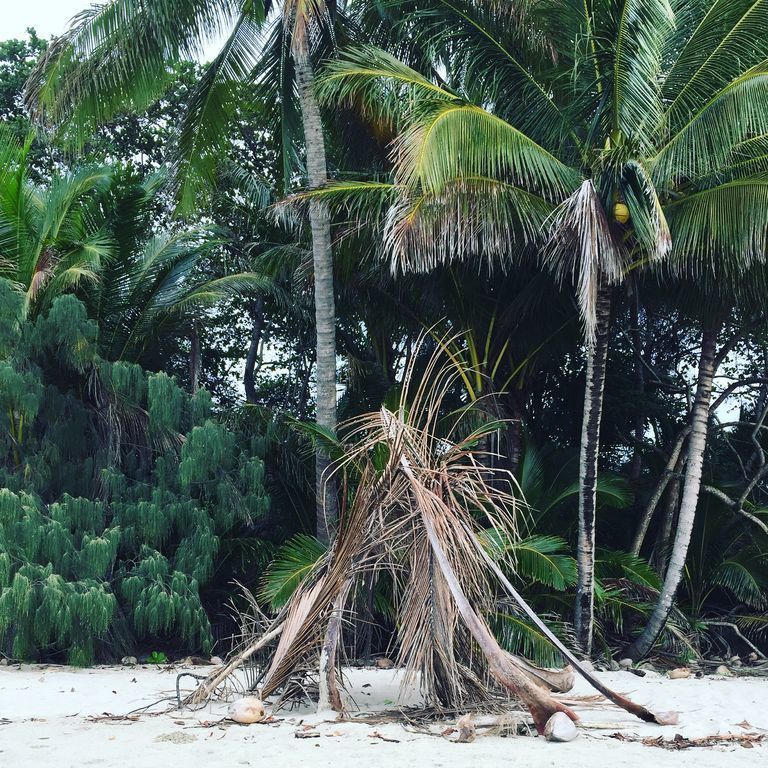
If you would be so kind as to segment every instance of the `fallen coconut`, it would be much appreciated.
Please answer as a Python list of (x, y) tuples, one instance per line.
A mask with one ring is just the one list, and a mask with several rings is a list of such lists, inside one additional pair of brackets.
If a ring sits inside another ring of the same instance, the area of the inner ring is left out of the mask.
[(246, 697), (232, 703), (228, 709), (228, 718), (236, 722), (243, 724), (248, 724), (261, 722), (266, 719), (266, 712), (264, 704), (261, 700), (255, 697)]
[(121, 664), (124, 666), (137, 666), (138, 662), (137, 658), (133, 656), (126, 656), (121, 659)]
[(718, 676), (729, 677), (734, 676), (730, 669), (724, 665), (719, 665), (715, 670), (714, 674)]
[(688, 679), (691, 675), (691, 669), (683, 667), (670, 670), (666, 675), (671, 679)]
[(553, 742), (570, 742), (578, 736), (578, 729), (572, 720), (563, 712), (555, 712), (548, 720), (545, 726), (544, 735), (547, 740)]
[(375, 666), (380, 669), (392, 669), (394, 666), (394, 662), (388, 658), (384, 657), (382, 658), (378, 658), (375, 663)]
[(633, 664), (633, 660), (630, 658), (622, 658), (618, 663), (620, 668), (625, 669), (631, 668)]

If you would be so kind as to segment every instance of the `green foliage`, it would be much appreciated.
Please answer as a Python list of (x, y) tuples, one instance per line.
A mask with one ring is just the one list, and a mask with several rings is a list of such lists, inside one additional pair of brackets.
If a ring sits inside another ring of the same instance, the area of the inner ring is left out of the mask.
[(241, 537), (248, 524), (262, 517), (269, 509), (263, 463), (252, 444), (210, 417), (210, 398), (200, 392), (191, 398), (165, 373), (148, 374), (134, 363), (104, 361), (98, 355), (97, 325), (87, 317), (84, 305), (71, 295), (56, 297), (47, 313), (23, 320), (18, 294), (1, 280), (0, 295), (8, 299), (0, 313), (0, 398), (3, 408), (0, 425), (0, 557), (0, 641), (5, 637), (14, 656), (28, 660), (62, 652), (71, 664), (88, 664), (98, 655), (120, 654), (126, 648), (110, 647), (115, 637), (128, 635), (128, 643), (170, 642), (187, 649), (209, 651), (212, 644), (211, 624), (200, 591), (215, 575), (222, 539)]
[(298, 534), (279, 549), (268, 568), (263, 581), (260, 593), (260, 598), (269, 604), (271, 609), (278, 610), (284, 605), (325, 552), (327, 548), (314, 537), (302, 534)]

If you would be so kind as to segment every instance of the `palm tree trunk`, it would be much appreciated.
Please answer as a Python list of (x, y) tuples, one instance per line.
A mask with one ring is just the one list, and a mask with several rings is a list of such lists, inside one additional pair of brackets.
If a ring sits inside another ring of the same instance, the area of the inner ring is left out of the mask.
[(594, 616), (595, 519), (599, 446), (599, 439), (609, 338), (611, 299), (611, 290), (605, 278), (601, 278), (596, 301), (596, 329), (594, 346), (588, 351), (580, 455), (579, 522), (577, 552), (578, 575), (574, 625), (577, 640), (583, 652), (588, 656), (591, 652)]
[[(313, 255), (316, 333), (316, 381), (317, 385), (316, 408), (316, 423), (333, 432), (336, 427), (336, 369), (335, 306), (330, 216), (325, 206), (313, 199), (310, 203), (310, 219)], [(294, 55), (296, 79), (304, 129), (307, 173), (310, 190), (321, 186), (327, 182), (327, 171), (324, 138), (320, 112), (314, 93), (314, 76), (308, 50)], [(331, 461), (324, 451), (316, 451), (316, 535), (321, 542), (328, 544), (337, 518), (338, 504), (334, 482), (325, 476)]]
[(255, 383), (255, 377), (256, 367), (259, 356), (259, 349), (261, 342), (264, 323), (263, 299), (259, 298), (254, 303), (252, 309), (253, 323), (250, 343), (246, 359), (243, 380), (246, 398), (246, 402), (254, 404), (258, 401)]
[(629, 647), (625, 655), (630, 658), (639, 659), (649, 652), (662, 630), (671, 610), (675, 595), (683, 575), (688, 548), (690, 543), (701, 485), (701, 479), (707, 436), (713, 381), (716, 369), (715, 350), (719, 324), (703, 331), (697, 387), (692, 410), (688, 457), (684, 479), (682, 497), (676, 533), (669, 563), (660, 595), (656, 605), (643, 632)]

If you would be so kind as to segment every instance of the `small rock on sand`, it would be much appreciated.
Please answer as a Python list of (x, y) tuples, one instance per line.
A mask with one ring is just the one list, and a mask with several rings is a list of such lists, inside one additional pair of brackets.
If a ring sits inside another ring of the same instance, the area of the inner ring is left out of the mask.
[(388, 658), (384, 657), (382, 658), (378, 658), (375, 663), (375, 666), (380, 669), (392, 669), (394, 666), (394, 662)]
[(729, 677), (734, 676), (730, 669), (724, 665), (719, 665), (715, 670), (714, 674), (718, 676)]

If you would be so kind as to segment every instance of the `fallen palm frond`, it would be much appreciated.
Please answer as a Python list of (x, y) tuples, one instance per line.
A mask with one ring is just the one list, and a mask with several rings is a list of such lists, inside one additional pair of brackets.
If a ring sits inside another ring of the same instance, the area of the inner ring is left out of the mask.
[[(398, 408), (361, 416), (344, 425), (346, 438), (338, 469), (358, 481), (354, 501), (340, 516), (336, 539), (286, 604), (268, 632), (233, 660), (225, 671), (233, 669), (247, 653), (281, 631), (280, 640), (260, 684), (261, 698), (302, 688), (307, 669), (319, 669), (320, 706), (342, 707), (335, 675), (336, 658), (354, 585), (369, 582), (385, 571), (392, 582), (397, 631), (398, 662), (405, 669), (404, 684), (418, 684), (426, 705), (445, 711), (496, 701), (506, 692), (518, 697), (531, 713), (539, 733), (555, 711), (577, 720), (576, 714), (549, 692), (567, 690), (573, 685), (573, 670), (542, 670), (502, 650), (485, 619), (496, 609), (498, 587), (502, 587), (564, 656), (607, 697), (646, 720), (665, 721), (606, 688), (581, 666), (525, 603), (502, 573), (514, 569), (513, 548), (496, 551), (493, 559), (480, 540), (490, 532), (500, 538), (516, 536), (513, 478), (503, 471), (488, 469), (480, 447), (496, 423), (479, 427), (470, 408), (445, 416), (442, 402), (456, 384), (456, 369), (442, 366), (436, 354), (417, 382), (412, 367), (407, 370)], [(192, 703), (204, 700), (221, 681), (222, 670), (189, 698)]]

